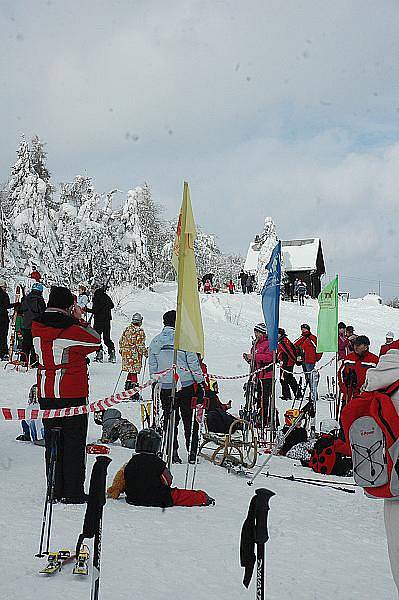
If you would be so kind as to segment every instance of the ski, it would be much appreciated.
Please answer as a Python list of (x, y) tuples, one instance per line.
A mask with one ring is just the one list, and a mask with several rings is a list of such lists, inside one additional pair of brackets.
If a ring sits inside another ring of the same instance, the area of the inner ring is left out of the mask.
[(80, 549), (79, 554), (76, 559), (76, 563), (72, 573), (75, 575), (84, 575), (84, 576), (88, 575), (88, 563), (90, 554), (89, 553), (89, 549), (87, 545), (83, 544)]
[(294, 482), (317, 486), (318, 487), (327, 487), (335, 490), (342, 491), (348, 493), (356, 493), (356, 490), (338, 486), (333, 484), (327, 483), (320, 483), (315, 481), (307, 480), (302, 480), (293, 476), (293, 475), (289, 476), (285, 476), (273, 474), (267, 472), (262, 474), (267, 477), (272, 477)]
[(63, 566), (68, 563), (75, 559), (75, 555), (70, 552), (71, 551), (64, 549), (54, 552), (49, 552), (47, 559), (48, 559), (48, 563), (43, 569), (39, 571), (39, 574), (52, 575), (57, 573), (61, 571)]
[(226, 469), (228, 473), (231, 473), (240, 477), (246, 478), (250, 479), (253, 475), (253, 472), (244, 468), (242, 465), (236, 465), (232, 463), (227, 460), (225, 460), (223, 464), (220, 466), (222, 466)]
[(357, 484), (353, 482), (339, 481), (335, 481), (330, 479), (322, 480), (323, 479), (310, 478), (291, 476), (296, 480), (306, 482), (310, 481), (311, 482), (321, 483), (325, 484), (326, 483), (336, 485), (343, 485), (357, 487)]

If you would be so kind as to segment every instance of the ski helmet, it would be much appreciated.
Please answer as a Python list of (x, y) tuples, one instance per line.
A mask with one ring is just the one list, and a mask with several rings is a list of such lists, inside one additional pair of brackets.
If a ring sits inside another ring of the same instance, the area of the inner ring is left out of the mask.
[(324, 434), (328, 434), (332, 432), (340, 429), (340, 425), (339, 424), (335, 419), (328, 418), (321, 421), (320, 426), (320, 433)]
[(291, 426), (293, 423), (298, 417), (300, 413), (299, 409), (289, 409), (284, 413), (285, 423), (287, 426)]
[(392, 331), (388, 331), (386, 334), (386, 339), (392, 339), (393, 341), (394, 337), (394, 333)]
[(305, 329), (309, 331), (310, 331), (311, 328), (310, 328), (309, 324), (304, 324), (306, 323), (302, 324), (301, 325), (301, 329)]
[(257, 323), (259, 324), (255, 325), (254, 330), (255, 331), (262, 333), (262, 334), (267, 335), (267, 328), (265, 324), (266, 323)]
[(108, 421), (112, 421), (117, 420), (121, 418), (121, 412), (117, 409), (108, 409), (104, 412), (102, 422), (104, 424)]
[(139, 313), (137, 312), (132, 315), (132, 321), (131, 319), (132, 324), (134, 324), (141, 325), (143, 321), (143, 316)]
[(162, 442), (162, 437), (153, 429), (147, 428), (140, 431), (137, 437), (135, 450), (138, 452), (150, 453), (157, 454), (160, 450)]
[(34, 290), (39, 292), (43, 292), (43, 285), (39, 282), (35, 282), (32, 286), (32, 291)]

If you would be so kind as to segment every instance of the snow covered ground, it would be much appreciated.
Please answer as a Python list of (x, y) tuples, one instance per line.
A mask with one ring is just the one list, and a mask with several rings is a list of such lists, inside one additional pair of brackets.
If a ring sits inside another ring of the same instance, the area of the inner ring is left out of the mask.
[[(240, 478), (202, 460), (197, 469), (197, 486), (216, 498), (216, 506), (207, 508), (174, 508), (164, 511), (154, 508), (138, 508), (127, 505), (123, 499), (107, 502), (104, 515), (101, 598), (116, 600), (139, 598), (145, 600), (207, 600), (211, 598), (238, 600), (255, 597), (254, 585), (247, 591), (242, 585), (242, 570), (239, 565), (239, 535), (253, 490)], [(397, 597), (390, 575), (383, 524), (382, 503), (366, 499), (360, 491), (352, 494), (260, 476), (257, 485), (270, 488), (277, 494), (270, 502), (270, 540), (267, 545), (267, 598), (271, 600), (392, 600)], [(0, 560), (3, 567), (0, 582), (0, 597), (8, 600), (55, 599), (81, 600), (89, 597), (90, 580), (75, 580), (69, 566), (60, 574), (46, 580), (37, 574), (42, 563), (34, 555), (38, 549), (45, 486), (42, 448), (14, 441), (20, 430), (19, 423), (0, 421), (1, 508), (0, 512), (1, 540)], [(245, 374), (247, 368), (241, 357), (249, 348), (253, 324), (262, 320), (259, 296), (219, 295), (201, 297), (206, 339), (206, 359), (210, 372), (225, 375)], [(148, 341), (160, 330), (163, 312), (174, 307), (176, 291), (174, 285), (156, 285), (156, 292), (120, 291), (116, 294), (120, 307), (113, 322), (113, 340), (117, 340), (135, 310), (142, 312)], [(356, 300), (340, 304), (340, 318), (371, 338), (371, 350), (377, 352), (387, 330), (398, 331), (396, 310)], [(54, 511), (53, 548), (74, 547), (83, 519), (84, 507), (56, 505)], [(1, 370), (0, 375), (1, 406), (23, 407), (35, 375)], [(314, 301), (303, 307), (289, 303), (282, 303), (281, 325), (293, 339), (298, 336), (300, 323), (307, 322), (316, 330), (317, 308)], [(110, 395), (118, 377), (120, 365), (105, 364), (90, 366), (91, 401)], [(311, 476), (311, 472), (286, 458), (273, 457), (269, 470), (275, 474)], [(220, 382), (222, 400), (233, 400), (233, 411), (241, 405), (243, 380)], [(111, 451), (110, 480), (121, 464), (129, 459), (130, 451), (114, 444)], [(138, 423), (138, 405), (121, 404), (123, 414)], [(174, 467), (175, 485), (184, 485), (185, 464)], [(89, 442), (99, 438), (100, 429), (90, 420)], [(333, 375), (333, 367), (322, 370), (320, 392), (324, 392), (327, 373)], [(319, 416), (328, 415), (328, 406), (321, 400), (318, 408)], [(95, 459), (88, 456), (88, 474)], [(327, 363), (330, 357), (326, 354), (320, 362)]]

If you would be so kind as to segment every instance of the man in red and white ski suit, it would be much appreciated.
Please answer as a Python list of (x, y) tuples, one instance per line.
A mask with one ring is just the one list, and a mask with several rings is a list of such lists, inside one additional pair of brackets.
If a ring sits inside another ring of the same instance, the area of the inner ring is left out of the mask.
[[(39, 363), (37, 375), (38, 396), (41, 409), (54, 409), (86, 405), (89, 391), (88, 382), (87, 355), (98, 350), (101, 344), (100, 335), (72, 315), (74, 300), (72, 293), (66, 287), (53, 287), (50, 293), (48, 307), (42, 316), (32, 322), (32, 336)], [(61, 443), (57, 468), (55, 497), (68, 503), (81, 503), (85, 501), (84, 487), (85, 473), (85, 451), (88, 419), (87, 414), (51, 419), (43, 419), (46, 447), (46, 462), (48, 467), (50, 456), (50, 433), (52, 428), (61, 427)]]
[(347, 355), (338, 372), (338, 378), (339, 386), (344, 398), (344, 404), (351, 400), (352, 397), (359, 394), (361, 389), (365, 382), (368, 369), (373, 368), (377, 365), (379, 358), (374, 354), (369, 351), (370, 340), (367, 336), (359, 335), (354, 342), (354, 351)]
[(296, 340), (294, 344), (297, 349), (301, 351), (302, 357), (297, 357), (297, 363), (302, 365), (307, 383), (309, 380), (309, 373), (314, 370), (316, 364), (322, 357), (323, 353), (317, 352), (317, 337), (311, 333), (310, 326), (307, 324), (301, 324), (301, 336)]

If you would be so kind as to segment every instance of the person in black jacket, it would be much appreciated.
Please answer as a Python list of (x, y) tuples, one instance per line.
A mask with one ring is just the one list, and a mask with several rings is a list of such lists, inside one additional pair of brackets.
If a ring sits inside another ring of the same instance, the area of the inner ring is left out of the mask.
[[(107, 347), (108, 351), (108, 358), (109, 362), (114, 363), (116, 362), (115, 346), (110, 336), (112, 315), (111, 311), (114, 307), (113, 301), (105, 291), (106, 288), (102, 287), (95, 290), (92, 303), (92, 308), (86, 308), (87, 312), (91, 312), (94, 317), (94, 328), (103, 338), (104, 343)], [(103, 352), (101, 347), (94, 360), (97, 362), (102, 362), (103, 358)]]
[(142, 429), (138, 434), (136, 442), (136, 452), (127, 464), (122, 467), (116, 474), (111, 487), (106, 491), (109, 497), (117, 499), (121, 493), (125, 491), (127, 503), (138, 506), (151, 506), (165, 508), (173, 506), (207, 506), (215, 504), (215, 500), (202, 490), (171, 488), (173, 478), (165, 463), (158, 455), (161, 449), (162, 437), (153, 429)]
[(6, 281), (2, 279), (0, 282), (0, 360), (8, 360), (9, 357), (8, 342), (9, 316), (8, 311), (11, 308), (18, 306), (18, 303), (11, 303), (9, 296), (7, 293), (7, 286)]
[(35, 282), (32, 287), (31, 292), (26, 295), (22, 300), (21, 304), (22, 320), (22, 332), (23, 338), (21, 352), (22, 350), (22, 358), (27, 364), (33, 365), (37, 363), (37, 358), (33, 348), (32, 327), (32, 321), (42, 315), (46, 308), (46, 304), (43, 298), (43, 285), (39, 282)]
[(293, 370), (296, 363), (297, 354), (297, 350), (294, 344), (289, 339), (284, 329), (280, 328), (278, 330), (278, 360), (281, 366), (280, 373), (280, 381), (282, 393), (282, 399), (287, 401), (291, 400), (291, 389), (294, 395), (294, 399), (298, 397), (298, 384), (293, 374)]

